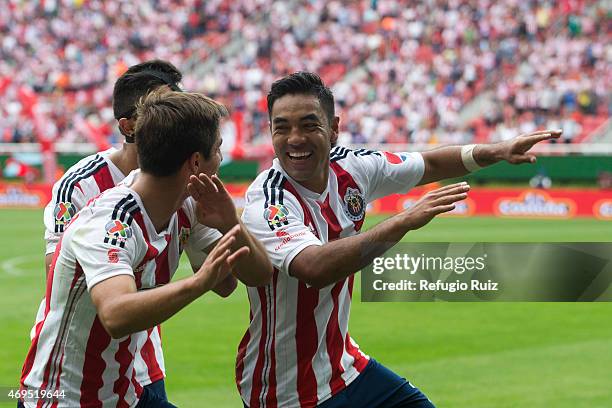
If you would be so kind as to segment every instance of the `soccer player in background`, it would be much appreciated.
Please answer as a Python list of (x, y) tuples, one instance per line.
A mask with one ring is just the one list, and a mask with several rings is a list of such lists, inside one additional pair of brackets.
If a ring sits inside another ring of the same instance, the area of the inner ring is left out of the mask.
[[(263, 285), (269, 282), (272, 268), (264, 249), (240, 223), (230, 195), (216, 176), (221, 160), (219, 122), (227, 113), (226, 108), (204, 95), (157, 90), (147, 96), (138, 107), (134, 132), (141, 171), (132, 172), (121, 184), (97, 196), (74, 217), (59, 242), (49, 271), (44, 318), (38, 326), (22, 371), (21, 387), (41, 396), (43, 390), (55, 397), (58, 407), (92, 406), (150, 406), (169, 407), (173, 405), (144, 389), (135, 380), (133, 369), (134, 354), (139, 342), (138, 334), (165, 321), (191, 302), (214, 288), (231, 273), (247, 285)], [(191, 277), (170, 283), (184, 249), (193, 265), (202, 265)], [(33, 399), (20, 402), (27, 407), (32, 407), (45, 399)]]
[(252, 317), (248, 329), (239, 346), (236, 369), (237, 385), (245, 406), (252, 408), (263, 407), (387, 408), (398, 407), (432, 408), (432, 404), (420, 390), (361, 351), (348, 332), (354, 274), (399, 241), (407, 232), (423, 227), (435, 216), (452, 210), (456, 202), (466, 198), (469, 187), (466, 183), (453, 184), (428, 192), (412, 207), (361, 233), (367, 203), (387, 195), (406, 192), (412, 187), (463, 175), (478, 168), (503, 160), (513, 163), (533, 162), (536, 158), (527, 151), (538, 142), (560, 136), (560, 131), (537, 132), (496, 144), (443, 147), (423, 153), (386, 153), (362, 149), (354, 150), (336, 146), (340, 118), (335, 116), (333, 95), (316, 74), (299, 72), (275, 81), (268, 96), (268, 108), (273, 145), (276, 157), (271, 168), (261, 173), (247, 191), (243, 221), (252, 233), (265, 247), (274, 267), (273, 281), (265, 286), (248, 289)]
[[(180, 91), (181, 72), (171, 63), (163, 60), (151, 60), (132, 66), (116, 80), (113, 91), (113, 110), (119, 129), (125, 140), (123, 146), (119, 149), (112, 148), (86, 157), (66, 171), (62, 178), (55, 183), (52, 189), (52, 198), (44, 210), (45, 239), (46, 243), (45, 264), (48, 273), (55, 249), (67, 225), (75, 214), (79, 211), (94, 197), (106, 190), (115, 186), (132, 171), (138, 168), (136, 145), (134, 144), (135, 106), (139, 99), (151, 91), (165, 86), (168, 90)], [(165, 375), (165, 366), (161, 341), (161, 326), (147, 330), (146, 336), (142, 336), (136, 351), (135, 369), (137, 382), (162, 399), (166, 398), (164, 379)], [(214, 290), (221, 296), (229, 296), (236, 286), (235, 279), (231, 275)], [(38, 311), (35, 325), (30, 336), (34, 337), (36, 326), (42, 320), (45, 304), (44, 298)]]

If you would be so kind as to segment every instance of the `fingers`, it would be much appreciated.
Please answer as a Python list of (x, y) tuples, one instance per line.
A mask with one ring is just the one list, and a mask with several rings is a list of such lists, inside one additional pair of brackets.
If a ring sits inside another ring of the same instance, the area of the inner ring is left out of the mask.
[(231, 229), (220, 239), (215, 247), (208, 256), (214, 257), (220, 252), (226, 249), (229, 249), (236, 239), (236, 235), (240, 229), (240, 225), (236, 225)]
[(457, 183), (448, 185), (438, 189), (430, 191), (428, 194), (432, 197), (440, 197), (445, 196), (451, 194), (457, 194), (469, 191), (470, 187), (466, 182)]
[(467, 198), (467, 193), (462, 193), (458, 194), (446, 195), (444, 196), (439, 198), (432, 202), (433, 207), (449, 205), (458, 201), (460, 201), (466, 198)]
[(212, 181), (216, 187), (218, 192), (227, 194), (228, 196), (229, 194), (229, 193), (226, 189), (223, 183), (216, 174), (211, 176)]
[(446, 205), (443, 205), (435, 207), (433, 210), (436, 216), (437, 215), (452, 211), (454, 208), (455, 210), (455, 204), (450, 204)]
[(204, 187), (204, 188), (207, 193), (211, 193), (218, 192), (217, 188), (215, 184), (209, 177), (209, 176), (203, 173), (200, 173), (198, 177)]
[(236, 263), (238, 259), (244, 256), (247, 256), (250, 252), (250, 248), (246, 246), (243, 246), (233, 253), (227, 258), (227, 263), (231, 266), (232, 266)]
[(548, 130), (533, 132), (522, 136), (524, 142), (528, 142), (532, 145), (546, 140), (555, 139), (559, 138), (562, 133), (562, 129), (556, 130)]
[(515, 164), (530, 163), (532, 164), (536, 162), (536, 156), (532, 154), (524, 154), (522, 155), (513, 157), (511, 161), (512, 164)]

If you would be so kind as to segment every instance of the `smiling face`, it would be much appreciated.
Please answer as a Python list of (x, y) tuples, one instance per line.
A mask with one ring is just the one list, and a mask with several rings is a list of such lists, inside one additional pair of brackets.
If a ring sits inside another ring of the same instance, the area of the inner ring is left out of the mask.
[(305, 94), (288, 94), (276, 100), (272, 108), (271, 117), (271, 123), (272, 141), (276, 155), (287, 174), (309, 190), (321, 193), (325, 190), (327, 184), (329, 169), (329, 156), (332, 144), (336, 142), (338, 134), (338, 117), (334, 118), (330, 124), (317, 96)]

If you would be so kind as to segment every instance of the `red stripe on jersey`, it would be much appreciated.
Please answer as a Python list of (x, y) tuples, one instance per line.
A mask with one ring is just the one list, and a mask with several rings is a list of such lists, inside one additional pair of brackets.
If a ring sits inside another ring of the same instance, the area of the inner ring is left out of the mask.
[(347, 351), (354, 359), (353, 365), (357, 371), (361, 373), (365, 368), (369, 360), (355, 347), (353, 345), (350, 340), (350, 336), (348, 331), (345, 338), (345, 347)]
[(184, 211), (183, 208), (179, 208), (177, 212), (178, 218), (178, 229), (180, 234), (180, 231), (181, 227), (187, 228), (191, 228), (191, 224), (188, 217)]
[(108, 189), (115, 187), (115, 183), (114, 182), (108, 165), (107, 165), (100, 168), (93, 176), (94, 179), (98, 187), (100, 192), (104, 192)]
[(326, 329), (326, 335), (327, 351), (330, 361), (332, 373), (329, 385), (333, 396), (346, 387), (346, 384), (341, 376), (345, 372), (341, 363), (341, 359), (344, 351), (344, 344), (338, 321), (339, 317), (339, 295), (345, 283), (346, 279), (335, 284), (331, 292), (331, 296), (333, 301), (333, 308)]
[(339, 238), (342, 228), (336, 216), (330, 206), (329, 201), (329, 193), (323, 203), (317, 202), (321, 210), (321, 214), (325, 220), (328, 227), (328, 242), (334, 241)]
[(106, 367), (106, 363), (102, 357), (102, 352), (107, 348), (111, 341), (111, 338), (102, 325), (97, 314), (92, 325), (87, 343), (82, 373), (83, 373), (83, 378), (80, 389), (81, 393), (80, 404), (89, 407), (102, 407), (102, 403), (98, 398), (98, 392), (103, 385), (102, 375)]
[[(316, 323), (314, 312), (319, 300), (319, 291), (313, 287), (308, 288), (301, 280), (298, 284), (298, 291), (296, 321), (296, 335), (295, 333), (298, 372), (297, 379), (297, 386), (299, 399), (301, 406), (316, 406), (318, 400), (317, 393), (317, 381), (312, 366), (312, 361), (317, 350), (318, 336)], [(304, 224), (314, 226), (317, 237), (319, 235), (311, 213), (309, 209), (293, 185), (290, 182), (285, 184), (285, 188), (295, 196), (303, 210), (304, 216)]]
[(261, 325), (262, 329), (261, 335), (259, 341), (259, 350), (256, 364), (254, 369), (251, 394), (249, 405), (252, 408), (260, 407), (260, 396), (263, 385), (262, 380), (264, 361), (266, 353), (266, 344), (268, 332), (267, 331), (268, 326), (267, 315), (268, 307), (267, 298), (264, 287), (258, 287), (257, 290), (261, 306), (261, 315), (262, 321)]
[(270, 326), (272, 329), (272, 337), (270, 357), (270, 368), (268, 384), (268, 390), (266, 400), (266, 408), (277, 408), (276, 387), (276, 366), (275, 343), (276, 339), (275, 337), (276, 329), (275, 331), (276, 323), (276, 288), (278, 277), (278, 272), (275, 268), (273, 276), (272, 287), (273, 292), (272, 302), (274, 302), (273, 317), (273, 321)]
[(149, 377), (151, 382), (154, 382), (164, 377), (161, 369), (159, 365), (155, 354), (155, 350), (151, 338), (151, 334), (154, 329), (148, 329), (147, 332), (148, 337), (146, 342), (142, 347), (140, 351), (141, 356), (144, 361), (147, 362), (147, 368)]
[(155, 285), (166, 284), (170, 281), (170, 276), (168, 255), (170, 244), (171, 238), (171, 234), (165, 235), (166, 245), (164, 249), (155, 259), (156, 265), (155, 276), (156, 282), (155, 280)]
[[(346, 278), (335, 284), (331, 292), (333, 307), (326, 329), (326, 339), (327, 351), (330, 361), (332, 373), (329, 385), (333, 396), (346, 387), (346, 384), (341, 376), (344, 372), (344, 368), (342, 367), (341, 360), (344, 350), (344, 344), (339, 325), (339, 295), (346, 281)], [(319, 205), (321, 209), (321, 213), (325, 220), (328, 227), (328, 241), (330, 242), (338, 239), (342, 230), (339, 222), (329, 204), (329, 194), (324, 203)]]
[(130, 378), (127, 377), (127, 371), (133, 361), (133, 356), (129, 349), (129, 346), (132, 340), (132, 336), (128, 336), (125, 340), (120, 343), (117, 351), (114, 357), (119, 364), (119, 376), (114, 383), (113, 390), (119, 397), (117, 405), (118, 408), (129, 408), (129, 404), (124, 399), (130, 384)]
[(242, 390), (240, 384), (241, 383), (244, 371), (244, 359), (246, 355), (247, 348), (251, 337), (248, 327), (244, 335), (239, 344), (237, 357), (236, 362), (236, 382), (239, 394), (241, 394)]
[(159, 253), (157, 249), (150, 244), (150, 241), (144, 220), (141, 212), (136, 212), (133, 216), (135, 220), (141, 229), (146, 243), (147, 243), (147, 251), (143, 259), (134, 271), (134, 274), (137, 288), (140, 289), (142, 284), (141, 283), (141, 278), (142, 272), (141, 268), (145, 266), (147, 262), (157, 257)]
[[(330, 166), (336, 175), (338, 182), (338, 193), (340, 198), (345, 197), (346, 192), (349, 187), (353, 189), (357, 189), (362, 193), (360, 188), (358, 186), (353, 177), (336, 162), (331, 162)], [(354, 221), (354, 225), (355, 231), (359, 232), (361, 229), (365, 218), (365, 214), (360, 220)], [(363, 203), (364, 207), (366, 205), (365, 200)]]
[(31, 371), (35, 360), (38, 345), (38, 341), (47, 316), (50, 309), (50, 302), (52, 291), (52, 286), (55, 268), (58, 257), (62, 246), (63, 234), (59, 241), (54, 254), (52, 260), (47, 278), (47, 284), (45, 296), (45, 309), (42, 320), (35, 326), (35, 334), (32, 340), (31, 346), (26, 357), (22, 370), (22, 374), (20, 380), (22, 389), (24, 389), (24, 381)]
[(300, 404), (303, 406), (316, 406), (318, 400), (317, 395), (317, 382), (315, 374), (312, 367), (312, 362), (317, 350), (318, 336), (314, 311), (318, 303), (319, 297), (319, 290), (313, 287), (308, 288), (301, 280), (298, 284), (298, 291), (296, 325), (296, 345), (298, 373), (297, 380), (297, 385)]
[[(141, 212), (138, 212), (133, 215), (134, 219), (142, 230), (143, 236), (147, 245), (147, 251), (143, 259), (135, 270), (138, 270), (151, 260), (155, 258), (156, 264), (156, 284), (159, 283), (158, 279), (165, 279), (165, 283), (169, 283), (169, 269), (167, 255), (168, 245), (164, 248), (165, 258), (165, 262), (158, 263), (156, 258), (159, 254), (158, 250), (150, 244), (150, 241), (144, 220)], [(156, 381), (164, 377), (164, 375), (157, 361), (157, 358), (154, 352), (150, 352), (145, 354), (141, 353), (143, 360), (147, 366), (148, 373), (151, 381)], [(142, 272), (138, 273), (134, 272), (137, 288), (141, 288), (141, 276)], [(166, 241), (169, 242), (170, 237), (166, 235)], [(147, 343), (151, 342), (150, 338), (148, 338)], [(167, 278), (163, 278), (164, 273)], [(160, 332), (159, 330), (161, 340), (161, 329)]]
[[(62, 368), (64, 352), (63, 344), (65, 335), (69, 326), (68, 320), (72, 318), (72, 313), (80, 295), (78, 292), (82, 288), (80, 287), (75, 290), (75, 285), (84, 274), (82, 268), (77, 261), (75, 271), (68, 294), (69, 303), (60, 323), (60, 327), (64, 326), (58, 335), (55, 340), (51, 355), (46, 363), (43, 378), (40, 389), (47, 389), (49, 383), (53, 384), (53, 379), (57, 376), (58, 383)], [(39, 400), (37, 406), (42, 406), (45, 400)]]

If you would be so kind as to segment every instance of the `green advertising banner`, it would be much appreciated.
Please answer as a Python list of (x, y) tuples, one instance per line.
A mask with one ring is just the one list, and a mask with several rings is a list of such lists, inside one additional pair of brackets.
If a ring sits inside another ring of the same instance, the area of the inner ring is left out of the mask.
[[(361, 300), (365, 302), (428, 301), (456, 301), (460, 302), (497, 301), (544, 301), (573, 302), (612, 301), (612, 242), (601, 243), (433, 243), (397, 244), (361, 271)], [(364, 253), (372, 249), (364, 247)]]

